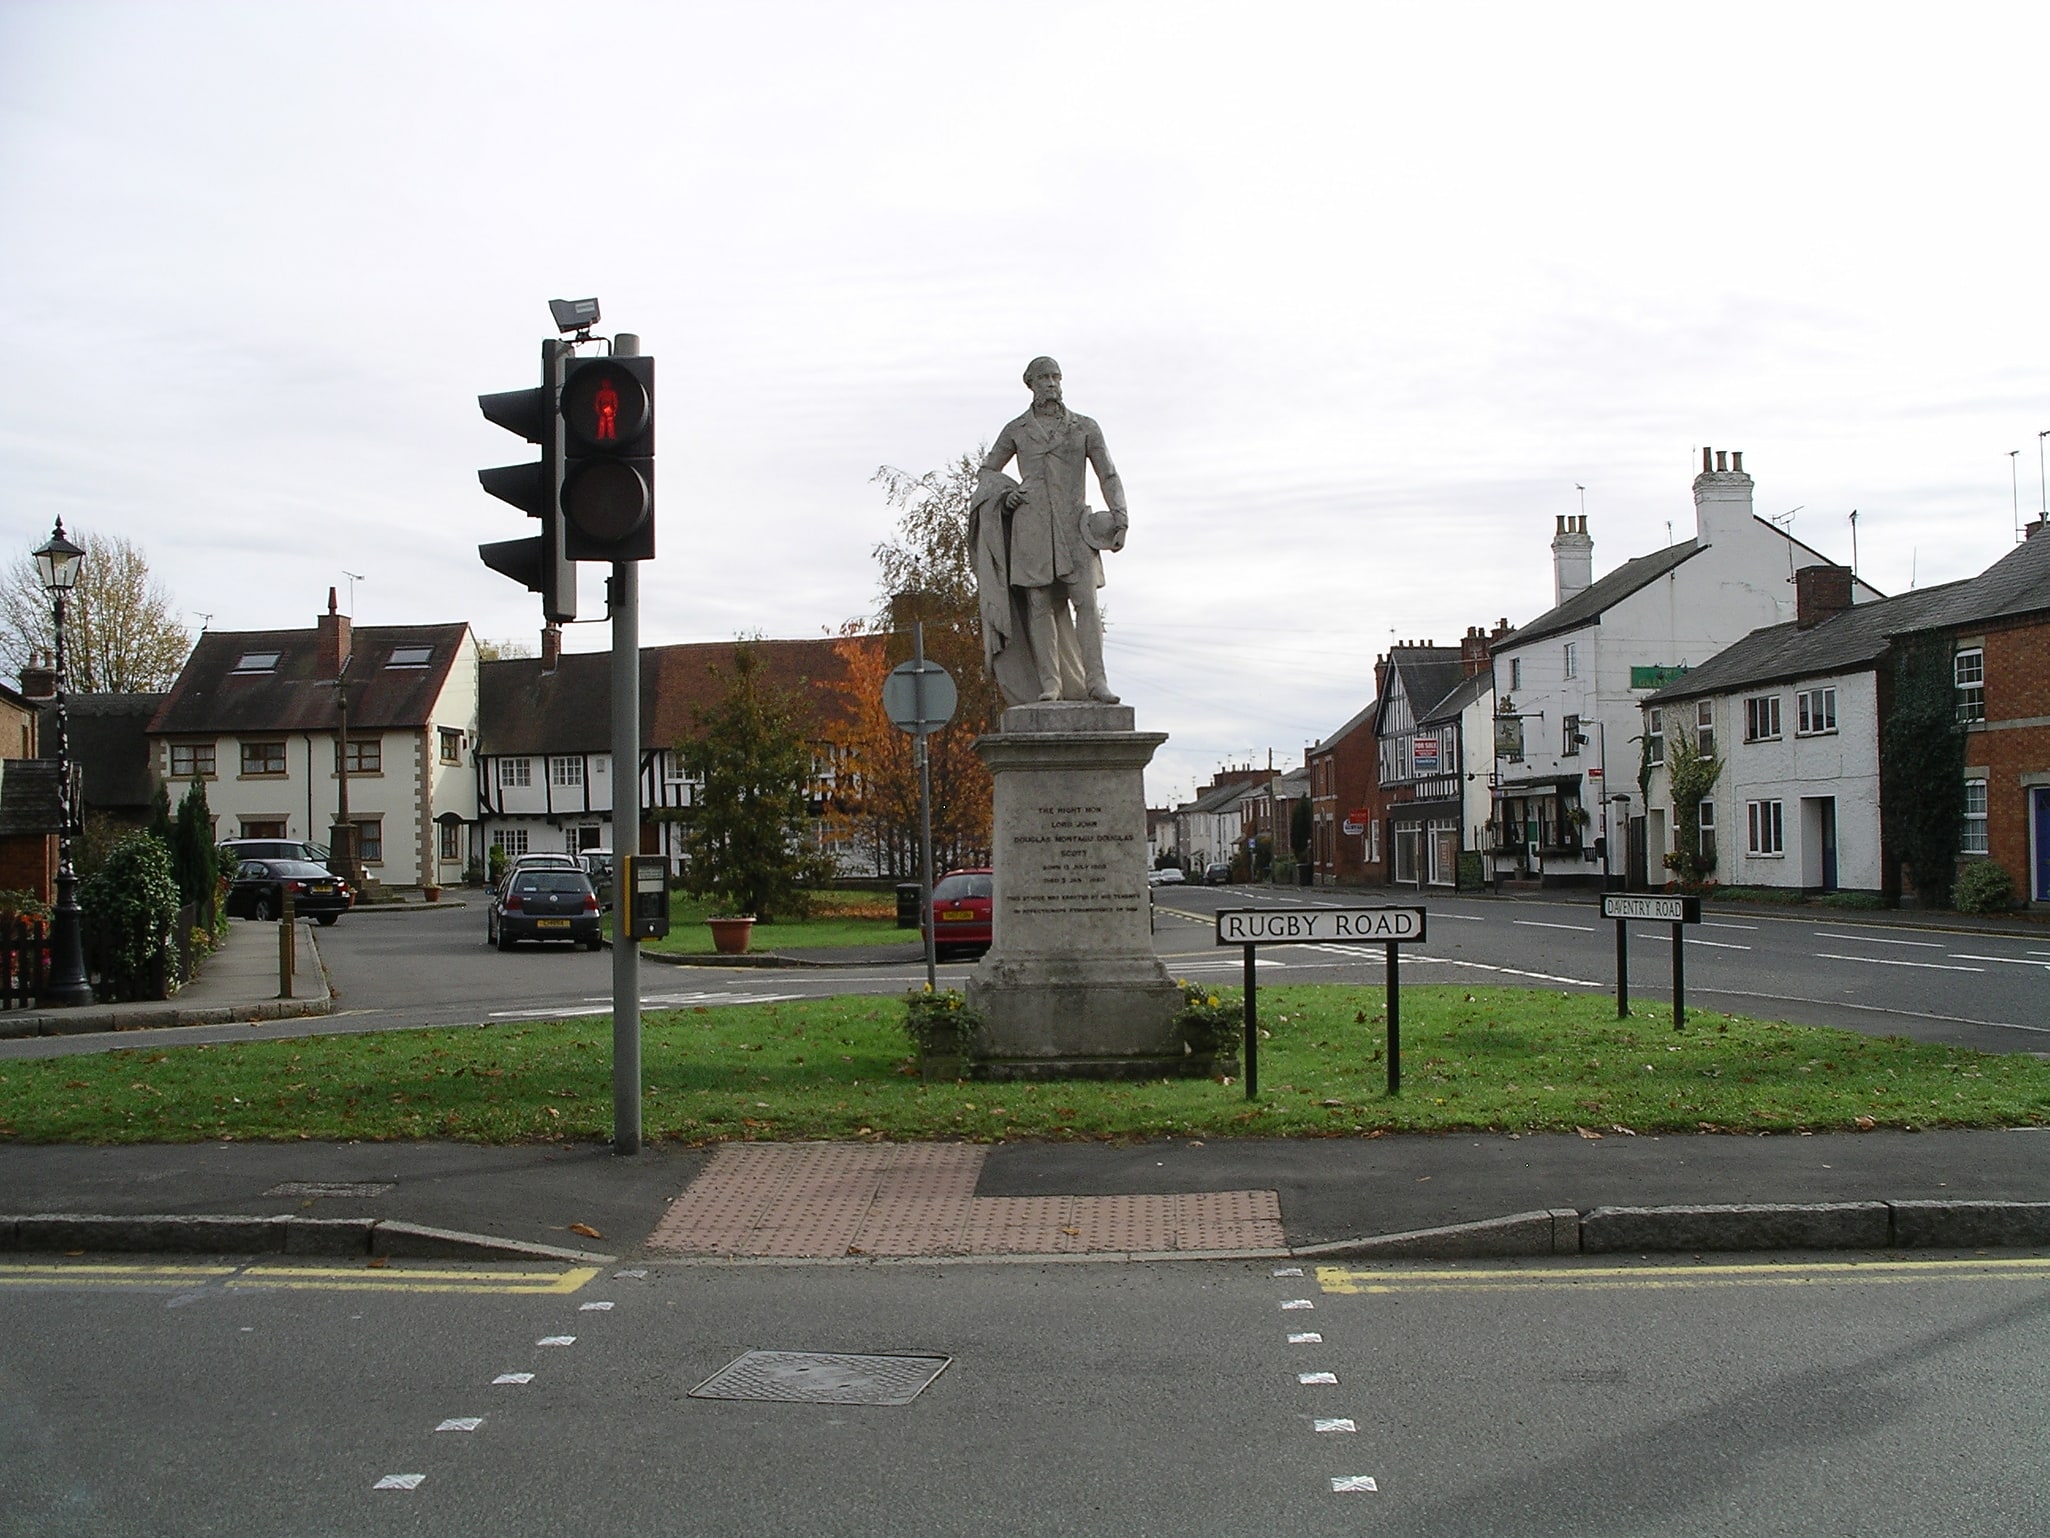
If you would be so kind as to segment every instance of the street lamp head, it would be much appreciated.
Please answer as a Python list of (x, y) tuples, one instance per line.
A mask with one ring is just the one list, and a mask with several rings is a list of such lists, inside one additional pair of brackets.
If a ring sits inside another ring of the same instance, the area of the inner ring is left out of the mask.
[(54, 594), (67, 593), (75, 587), (85, 551), (66, 538), (60, 518), (58, 518), (51, 541), (33, 553), (45, 589)]

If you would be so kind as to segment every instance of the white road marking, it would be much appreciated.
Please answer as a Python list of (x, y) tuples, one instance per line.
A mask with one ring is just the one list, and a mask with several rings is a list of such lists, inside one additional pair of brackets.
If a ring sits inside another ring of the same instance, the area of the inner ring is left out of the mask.
[(1973, 955), (1968, 953), (1951, 953), (1950, 959), (1984, 961), (2050, 968), (2050, 960), (2039, 961), (2026, 958)]
[(1316, 1306), (1311, 1299), (1292, 1299), (1283, 1301), (1279, 1306), (1284, 1310), (1312, 1310)]
[(1291, 1332), (1287, 1337), (1289, 1344), (1318, 1344), (1322, 1343), (1323, 1338), (1320, 1332)]
[(1305, 1274), (1302, 1267), (1285, 1267), (1273, 1269), (1270, 1274), (1275, 1277), (1301, 1277)]
[(1685, 944), (1746, 951), (1752, 950), (1753, 946), (1731, 942), (1721, 942), (1690, 937), (1685, 937)]
[(1513, 923), (1526, 927), (1538, 927), (1587, 933), (1597, 933), (1595, 926), (1555, 923), (1540, 921), (1514, 920)]
[(536, 1375), (530, 1372), (508, 1372), (496, 1376), (492, 1381), (494, 1385), (522, 1385), (530, 1383)]
[(594, 1301), (580, 1304), (580, 1311), (611, 1311), (615, 1305), (610, 1301)]
[(1976, 973), (1983, 973), (1985, 968), (1912, 961), (1892, 960), (1886, 958), (1842, 955), (1833, 953), (1815, 953), (1818, 959), (1837, 959), (1861, 964), (1903, 967)]
[(1313, 1429), (1319, 1433), (1357, 1433), (1357, 1427), (1352, 1418), (1314, 1418)]
[(1338, 1383), (1337, 1375), (1329, 1370), (1298, 1373), (1298, 1383), (1307, 1386), (1334, 1385)]
[(423, 1473), (385, 1475), (372, 1488), (376, 1490), (401, 1490), (410, 1491), (415, 1489), (426, 1479)]
[[(689, 992), (641, 995), (640, 1004), (645, 1009), (667, 1009), (774, 1003), (800, 1000), (808, 996), (796, 993), (751, 993)], [(534, 1019), (561, 1018), (609, 1014), (612, 999), (608, 996), (593, 998), (573, 1006), (491, 1011), (488, 1018)]]
[(1733, 923), (1725, 921), (1703, 920), (1703, 927), (1714, 927), (1750, 931), (1756, 931), (1759, 927), (1758, 925)]
[(1936, 942), (1920, 942), (1877, 937), (1865, 935), (1852, 935), (1827, 932), (1816, 932), (1816, 937), (1841, 940), (1854, 943), (1865, 943), (1884, 944), (1908, 947), (1942, 949), (1943, 945)]
[(541, 1338), (535, 1343), (539, 1347), (566, 1347), (573, 1344), (577, 1338), (573, 1335), (555, 1335)]
[(483, 1417), (456, 1417), (444, 1420), (434, 1428), (436, 1432), (475, 1432), (483, 1422)]
[(1331, 1488), (1334, 1493), (1374, 1493), (1378, 1491), (1378, 1487), (1373, 1476), (1331, 1476)]

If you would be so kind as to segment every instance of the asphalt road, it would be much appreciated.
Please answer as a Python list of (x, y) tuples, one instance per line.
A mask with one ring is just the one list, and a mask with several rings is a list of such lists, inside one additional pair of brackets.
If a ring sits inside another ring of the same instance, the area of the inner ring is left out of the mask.
[[(1685, 939), (1686, 1002), (1696, 1006), (2003, 1052), (2050, 1054), (2050, 930), (1995, 936), (1845, 916), (1822, 919), (1746, 911), (1713, 913)], [(608, 1013), (611, 1001), (611, 956), (548, 946), (501, 953), (484, 945), (481, 907), (354, 913), (316, 939), (335, 994), (336, 1013), (322, 1018), (124, 1034), (113, 1042), (85, 1035), (0, 1043), (0, 1056), (50, 1056), (165, 1040), (181, 1043)], [(1471, 982), (1614, 993), (1615, 932), (1588, 900), (1456, 898), (1431, 894), (1425, 942), (1402, 948), (1402, 976), (1423, 983)], [(765, 969), (642, 963), (642, 1006), (649, 1010), (864, 993), (902, 994), (926, 981), (923, 962)], [(1379, 893), (1355, 897), (1286, 889), (1181, 887), (1156, 893), (1155, 946), (1173, 975), (1237, 983), (1242, 973), (1243, 951), (1213, 943), (1218, 907), (1368, 906), (1401, 901)], [(1385, 948), (1377, 945), (1262, 946), (1256, 964), (1262, 985), (1306, 981), (1384, 988)], [(1635, 1008), (1671, 1007), (1671, 926), (1631, 925), (1630, 983)], [(938, 969), (942, 985), (961, 985), (974, 964), (951, 961)]]
[[(2050, 1260), (2037, 1256), (1758, 1262), (1709, 1256), (1673, 1264), (1558, 1262), (1349, 1270), (1228, 1262), (1162, 1265), (638, 1266), (579, 1271), (412, 1264), (322, 1271), (228, 1261), (60, 1269), (0, 1264), (0, 1533), (26, 1538), (173, 1538), (211, 1534), (782, 1533), (786, 1535), (1232, 1535), (1359, 1528), (1424, 1535), (2039, 1535), (2050, 1525), (2039, 1443), (2050, 1409)], [(906, 1405), (692, 1398), (706, 1378), (752, 1351), (928, 1357), (945, 1367)]]

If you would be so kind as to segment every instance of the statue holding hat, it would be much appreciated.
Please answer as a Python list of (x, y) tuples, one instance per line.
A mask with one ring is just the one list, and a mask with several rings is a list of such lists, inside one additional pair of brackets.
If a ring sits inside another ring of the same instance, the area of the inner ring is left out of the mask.
[[(1031, 408), (1004, 427), (980, 467), (969, 526), (986, 660), (1009, 705), (1066, 699), (1117, 703), (1104, 675), (1102, 626), (1096, 591), (1104, 582), (1101, 552), (1122, 550), (1128, 523), (1124, 492), (1097, 422), (1065, 408), (1058, 363), (1042, 355), (1027, 365), (1023, 380), (1034, 396)], [(1092, 512), (1086, 500), (1086, 467), (1093, 467), (1106, 508)], [(1004, 472), (1015, 459), (1017, 478)]]

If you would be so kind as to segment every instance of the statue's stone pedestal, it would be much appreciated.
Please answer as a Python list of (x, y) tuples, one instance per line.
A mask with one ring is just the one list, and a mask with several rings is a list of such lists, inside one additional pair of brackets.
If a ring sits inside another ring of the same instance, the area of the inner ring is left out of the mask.
[(1000, 731), (976, 742), (993, 778), (993, 945), (966, 985), (968, 1002), (984, 1019), (974, 1070), (982, 1078), (1143, 1078), (1208, 1072), (1208, 1059), (1192, 1060), (1175, 1025), (1182, 995), (1153, 952), (1142, 771), (1166, 735), (1135, 733), (1131, 707), (1064, 701), (1014, 707), (1003, 714)]

